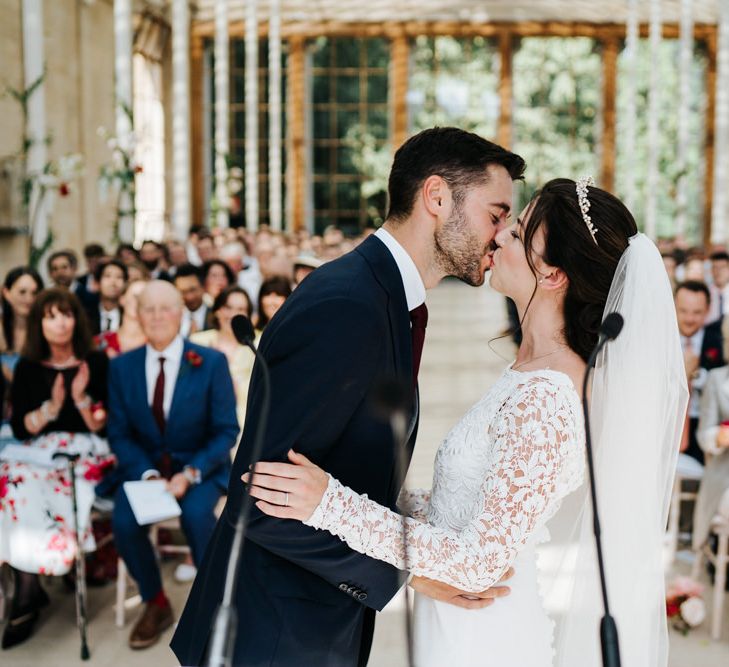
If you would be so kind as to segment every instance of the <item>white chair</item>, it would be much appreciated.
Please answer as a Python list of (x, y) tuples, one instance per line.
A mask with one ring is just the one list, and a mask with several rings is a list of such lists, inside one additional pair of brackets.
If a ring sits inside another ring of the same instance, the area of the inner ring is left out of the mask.
[(678, 462), (671, 500), (666, 538), (668, 549), (668, 566), (674, 562), (678, 546), (681, 503), (685, 501), (695, 501), (699, 491), (686, 491), (683, 487), (683, 481), (689, 481), (700, 482), (703, 476), (704, 468), (698, 461), (684, 454), (680, 454)]
[(715, 555), (707, 543), (696, 555), (692, 571), (692, 578), (698, 580), (704, 557), (715, 567), (715, 573), (711, 609), (712, 609), (710, 635), (713, 640), (720, 640), (723, 617), (723, 607), (725, 598), (726, 572), (729, 565), (729, 518), (718, 514), (712, 519), (711, 530), (719, 538)]
[[(116, 584), (115, 623), (118, 628), (124, 627), (126, 609), (138, 605), (141, 599), (138, 595), (127, 599), (127, 590), (128, 574), (123, 558), (118, 558), (118, 572)], [(159, 559), (162, 554), (189, 554), (191, 548), (187, 545), (159, 545), (159, 529), (180, 530), (180, 525), (178, 517), (153, 524), (150, 528), (150, 538)]]

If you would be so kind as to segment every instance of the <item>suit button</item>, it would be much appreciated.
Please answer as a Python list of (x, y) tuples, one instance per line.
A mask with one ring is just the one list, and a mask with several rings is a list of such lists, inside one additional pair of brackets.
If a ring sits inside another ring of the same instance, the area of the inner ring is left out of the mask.
[(367, 594), (361, 591), (360, 591), (357, 596), (357, 600), (361, 602), (362, 602), (368, 598)]
[(340, 583), (338, 587), (339, 589), (340, 590), (344, 592), (348, 592), (348, 587), (346, 583)]
[(353, 586), (349, 586), (347, 589), (347, 593), (353, 596), (354, 596), (357, 589)]

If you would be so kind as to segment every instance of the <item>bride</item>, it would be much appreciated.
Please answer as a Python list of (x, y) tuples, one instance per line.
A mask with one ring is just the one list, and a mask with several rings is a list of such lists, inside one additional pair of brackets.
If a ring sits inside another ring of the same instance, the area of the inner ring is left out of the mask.
[(595, 464), (611, 609), (617, 621), (624, 667), (666, 667), (667, 643), (661, 555), (662, 537), (687, 396), (672, 296), (657, 248), (638, 231), (632, 215), (616, 197), (594, 186), (591, 180), (556, 179), (546, 184), (513, 225), (496, 235), (490, 286), (515, 300), (524, 338), (516, 358), (481, 400), (453, 428), (437, 452), (432, 490), (403, 491), (399, 505), (407, 519), (346, 487), (297, 452), (289, 452), (291, 463), (258, 463), (250, 490), (262, 512), (283, 519), (295, 519), (338, 536), (354, 549), (403, 569), (474, 593), (493, 586), (512, 565), (511, 594), (494, 605), (473, 612), (415, 594), (415, 657), (418, 667), (443, 666), (594, 667), (601, 664), (597, 629), (602, 611), (595, 561), (584, 443), (585, 437), (580, 394), (587, 359), (597, 342), (599, 326), (607, 312), (619, 311), (627, 322), (620, 337), (600, 355), (592, 388), (592, 430), (595, 442)]

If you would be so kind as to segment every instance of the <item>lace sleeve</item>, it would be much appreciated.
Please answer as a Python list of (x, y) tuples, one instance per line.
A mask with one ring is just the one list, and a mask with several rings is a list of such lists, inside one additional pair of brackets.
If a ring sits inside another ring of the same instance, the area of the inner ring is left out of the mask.
[[(460, 532), (448, 531), (401, 516), (342, 485), (332, 477), (321, 503), (305, 524), (327, 530), (346, 542), (353, 549), (417, 575), (439, 580), (468, 592), (482, 591), (495, 584), (513, 562), (519, 549), (526, 543), (540, 518), (549, 516), (557, 507), (560, 499), (576, 487), (581, 453), (582, 426), (577, 413), (564, 388), (541, 379), (534, 378), (525, 382), (500, 409), (489, 429), (496, 454), (494, 464), (483, 482), (481, 512)], [(402, 534), (403, 520), (406, 529), (407, 557), (405, 557)]]
[(405, 515), (422, 522), (427, 522), (427, 514), (430, 502), (431, 492), (429, 489), (407, 489), (403, 488), (399, 496), (397, 503), (398, 509)]

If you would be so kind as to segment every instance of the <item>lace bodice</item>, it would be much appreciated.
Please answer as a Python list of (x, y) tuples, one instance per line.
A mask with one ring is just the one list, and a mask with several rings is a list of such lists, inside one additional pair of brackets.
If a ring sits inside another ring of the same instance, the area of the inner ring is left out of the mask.
[(466, 591), (479, 592), (493, 585), (511, 565), (519, 551), (557, 510), (563, 498), (582, 483), (584, 472), (584, 426), (579, 398), (568, 376), (551, 370), (516, 372), (508, 368), (490, 390), (449, 433), (436, 455), (432, 495), (420, 490), (402, 493), (398, 506), (411, 516), (405, 519), (407, 554), (402, 540), (403, 517), (330, 478), (326, 493), (306, 525), (326, 530), (346, 541), (350, 548), (416, 574), (445, 582)]

